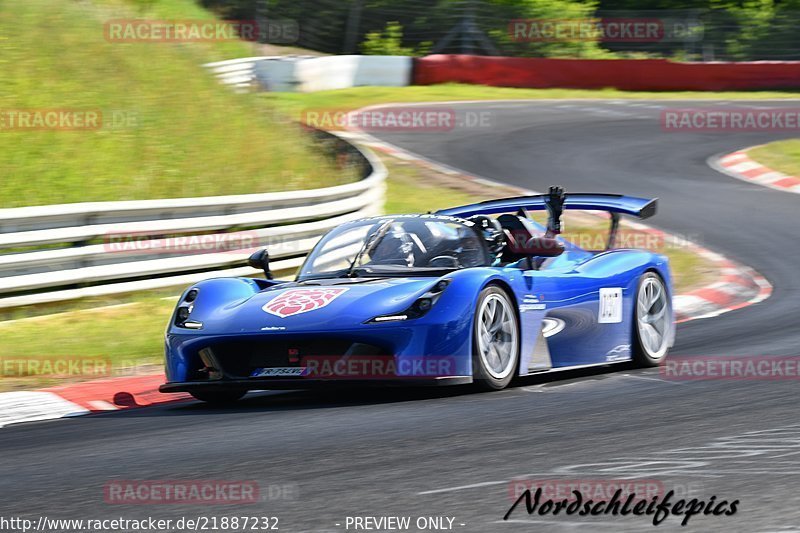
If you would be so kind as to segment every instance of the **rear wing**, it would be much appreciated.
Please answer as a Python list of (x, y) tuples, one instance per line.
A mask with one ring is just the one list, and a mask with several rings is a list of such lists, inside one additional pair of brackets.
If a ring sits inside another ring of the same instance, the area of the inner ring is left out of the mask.
[[(649, 199), (613, 194), (575, 193), (563, 193), (563, 209), (576, 210), (597, 210), (633, 216), (642, 219), (651, 218), (657, 211), (657, 198)], [(470, 216), (482, 214), (486, 215), (500, 213), (511, 212), (521, 209), (532, 211), (547, 210), (550, 193), (493, 200), (440, 210), (436, 214), (466, 218)]]
[(528, 218), (527, 211), (547, 210), (549, 214), (545, 238), (554, 238), (562, 232), (561, 216), (564, 209), (575, 210), (597, 210), (609, 212), (611, 216), (611, 224), (606, 249), (614, 248), (619, 225), (620, 213), (643, 219), (651, 218), (657, 211), (657, 199), (649, 199), (613, 194), (573, 193), (565, 193), (563, 188), (551, 186), (547, 194), (525, 196), (487, 201), (469, 205), (440, 210), (436, 214), (466, 218), (475, 215), (487, 215), (515, 211), (524, 218)]

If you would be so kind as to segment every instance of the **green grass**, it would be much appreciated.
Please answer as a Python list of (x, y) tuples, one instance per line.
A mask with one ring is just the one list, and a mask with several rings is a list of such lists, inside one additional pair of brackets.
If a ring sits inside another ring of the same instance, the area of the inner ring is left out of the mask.
[(447, 187), (434, 184), (434, 180), (424, 179), (419, 178), (419, 169), (416, 165), (385, 160), (389, 173), (389, 178), (387, 182), (387, 192), (384, 212), (391, 214), (416, 213), (424, 213), (454, 206), (466, 204), (475, 201), (485, 199), (485, 197), (480, 197)]
[(685, 248), (675, 248), (662, 251), (670, 259), (670, 266), (673, 276), (673, 282), (675, 290), (675, 294), (685, 294), (691, 290), (703, 287), (711, 283), (718, 278), (719, 272), (717, 266), (705, 259)]
[[(23, 110), (62, 109), (96, 111), (103, 115), (103, 127), (90, 131), (31, 131), (0, 126), (0, 208), (68, 202), (218, 195), (307, 188), (341, 183), (347, 179), (317, 152), (298, 128), (276, 121), (270, 107), (249, 95), (236, 95), (217, 81), (201, 64), (213, 60), (252, 55), (252, 45), (241, 42), (193, 43), (116, 43), (105, 40), (104, 22), (115, 18), (184, 19), (211, 18), (191, 0), (158, 0), (147, 10), (138, 10), (133, 3), (121, 0), (29, 0), (3, 2), (0, 18), (0, 110)], [(109, 120), (116, 114), (130, 119), (112, 127)]]
[[(122, 307), (78, 311), (67, 314), (52, 315), (45, 319), (31, 318), (15, 322), (0, 322), (0, 335), (3, 339), (4, 348), (0, 357), (0, 365), (5, 361), (28, 361), (89, 360), (97, 358), (111, 363), (112, 375), (121, 375), (127, 368), (149, 364), (156, 365), (163, 363), (163, 335), (174, 305), (174, 301), (166, 301), (156, 296), (138, 296), (136, 301)], [(88, 376), (75, 376), (71, 377), (44, 375), (19, 376), (7, 371), (0, 375), (0, 391), (7, 390), (39, 388), (72, 380), (86, 380)]]
[(748, 154), (751, 158), (772, 169), (793, 176), (800, 177), (800, 139), (793, 139), (789, 140), (777, 141), (756, 148), (749, 151)]
[(800, 97), (800, 92), (782, 91), (699, 92), (695, 91), (675, 92), (630, 92), (613, 89), (595, 90), (561, 89), (527, 89), (494, 87), (459, 84), (440, 84), (442, 85), (399, 87), (395, 88), (383, 87), (365, 87), (310, 93), (266, 93), (261, 95), (262, 99), (275, 104), (276, 107), (296, 117), (304, 110), (309, 109), (320, 110), (351, 110), (375, 104), (392, 103), (479, 100), (557, 99), (659, 99), (682, 100), (696, 99), (705, 100), (791, 99)]

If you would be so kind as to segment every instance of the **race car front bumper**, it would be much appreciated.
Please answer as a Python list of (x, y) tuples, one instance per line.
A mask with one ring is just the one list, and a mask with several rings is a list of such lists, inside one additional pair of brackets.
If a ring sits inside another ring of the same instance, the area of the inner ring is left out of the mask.
[(197, 392), (213, 391), (217, 392), (232, 391), (320, 389), (351, 388), (398, 387), (432, 387), (441, 386), (464, 385), (472, 383), (472, 376), (447, 376), (432, 378), (412, 378), (359, 380), (355, 379), (313, 379), (257, 378), (242, 380), (197, 381), (192, 382), (174, 383), (169, 382), (161, 385), (158, 390), (162, 393)]
[(210, 390), (257, 390), (273, 388), (292, 389), (345, 386), (434, 385), (470, 382), (472, 374), (469, 335), (461, 327), (445, 329), (439, 324), (425, 326), (418, 323), (412, 327), (378, 325), (349, 330), (292, 333), (268, 332), (257, 334), (209, 335), (202, 332), (181, 335), (169, 334), (166, 339), (166, 382), (161, 389), (162, 393), (205, 389)]

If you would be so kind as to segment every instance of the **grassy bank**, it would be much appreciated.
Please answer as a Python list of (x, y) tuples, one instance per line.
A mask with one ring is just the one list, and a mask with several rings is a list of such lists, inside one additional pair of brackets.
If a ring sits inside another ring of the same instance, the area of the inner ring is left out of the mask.
[[(20, 2), (5, 2), (0, 17), (0, 109), (4, 114), (0, 119), (0, 208), (68, 202), (218, 195), (307, 188), (332, 184), (344, 179), (319, 155), (296, 127), (276, 121), (270, 109), (250, 95), (236, 95), (220, 84), (201, 64), (213, 60), (251, 55), (252, 45), (235, 41), (196, 43), (137, 42), (131, 43), (109, 42), (104, 33), (106, 23), (113, 19), (212, 19), (191, 0), (161, 0), (157, 2), (32, 0)], [(67, 131), (59, 125), (36, 130), (24, 126), (18, 113), (38, 113), (45, 110), (96, 114), (95, 127)]]
[(751, 150), (747, 153), (751, 158), (772, 169), (783, 173), (792, 176), (800, 177), (800, 139), (791, 139), (793, 140), (776, 141)]

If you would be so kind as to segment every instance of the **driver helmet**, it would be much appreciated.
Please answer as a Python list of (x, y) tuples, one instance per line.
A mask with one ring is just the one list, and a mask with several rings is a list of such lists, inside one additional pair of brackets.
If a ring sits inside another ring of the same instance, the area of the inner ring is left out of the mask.
[(413, 243), (408, 234), (397, 227), (393, 227), (387, 235), (381, 240), (370, 254), (370, 263), (382, 264), (403, 264), (409, 267), (413, 267), (415, 262), (413, 250)]
[(474, 215), (467, 219), (475, 224), (475, 228), (482, 236), (490, 252), (495, 259), (499, 258), (506, 244), (506, 238), (505, 233), (500, 223), (495, 219), (485, 215)]

